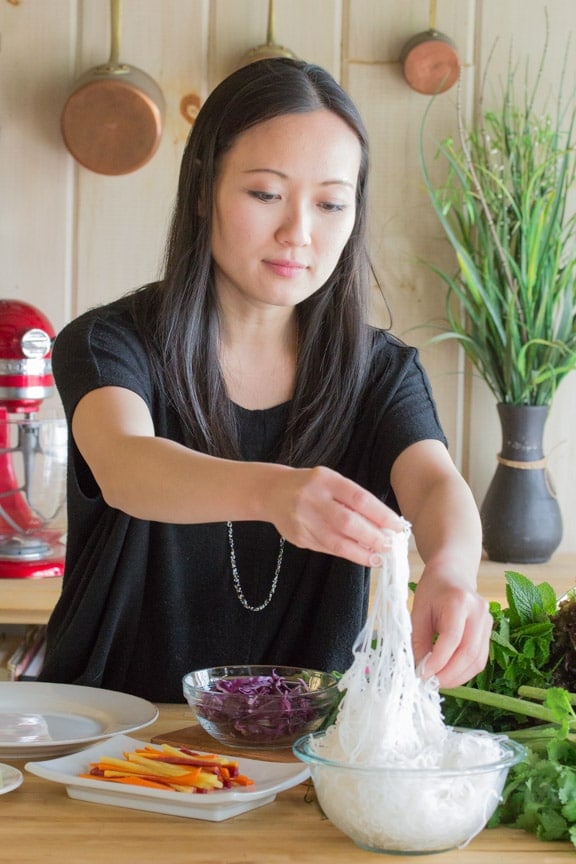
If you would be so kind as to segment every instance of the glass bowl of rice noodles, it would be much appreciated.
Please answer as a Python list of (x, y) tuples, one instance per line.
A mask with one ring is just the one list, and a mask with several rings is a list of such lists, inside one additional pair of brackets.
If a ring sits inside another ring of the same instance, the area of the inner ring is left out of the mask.
[[(488, 739), (489, 749), (493, 750), (492, 761), (476, 764), (459, 764), (466, 761), (468, 730), (454, 730), (454, 768), (447, 757), (445, 766), (412, 768), (381, 765), (366, 765), (334, 760), (321, 755), (327, 733), (319, 732), (300, 738), (293, 746), (294, 754), (309, 766), (319, 804), (328, 819), (360, 847), (369, 851), (393, 854), (428, 854), (463, 847), (483, 829), (496, 808), (510, 767), (524, 758), (524, 748), (512, 740), (479, 732), (473, 734)], [(482, 741), (477, 749), (484, 750)]]
[(389, 549), (373, 572), (373, 596), (366, 623), (355, 642), (353, 663), (337, 683), (342, 694), (334, 722), (328, 728), (301, 736), (293, 745), (294, 754), (309, 766), (318, 801), (326, 816), (361, 848), (375, 852), (404, 855), (433, 853), (463, 847), (484, 828), (499, 802), (509, 769), (525, 757), (526, 748), (507, 737), (477, 730), (451, 728), (444, 724), (437, 678), (425, 676), (424, 670), (415, 667), (411, 643), (411, 622), (408, 606), (409, 575), (408, 554), (409, 524), (402, 531), (389, 533)]

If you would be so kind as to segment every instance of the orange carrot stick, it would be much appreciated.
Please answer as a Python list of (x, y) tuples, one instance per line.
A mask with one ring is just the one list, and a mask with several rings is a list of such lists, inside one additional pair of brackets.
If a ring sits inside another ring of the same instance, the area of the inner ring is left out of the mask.
[(90, 773), (83, 773), (78, 776), (92, 779), (96, 778), (113, 782), (186, 792), (212, 792), (224, 787), (253, 785), (253, 780), (246, 776), (239, 774), (238, 763), (234, 760), (224, 756), (200, 754), (164, 744), (160, 750), (147, 745), (123, 754), (123, 758), (101, 757), (99, 761), (90, 764)]
[(244, 775), (238, 774), (233, 778), (232, 783), (244, 786), (254, 785), (254, 780)]

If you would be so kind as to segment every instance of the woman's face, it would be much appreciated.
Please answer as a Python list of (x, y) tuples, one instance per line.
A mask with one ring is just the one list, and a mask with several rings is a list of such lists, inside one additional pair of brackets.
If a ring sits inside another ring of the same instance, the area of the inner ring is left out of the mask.
[(317, 291), (333, 271), (354, 227), (356, 188), (362, 150), (357, 136), (343, 120), (326, 109), (308, 113), (285, 115), (259, 124), (242, 133), (221, 159), (215, 189), (212, 246), (217, 294), (223, 307), (293, 307)]

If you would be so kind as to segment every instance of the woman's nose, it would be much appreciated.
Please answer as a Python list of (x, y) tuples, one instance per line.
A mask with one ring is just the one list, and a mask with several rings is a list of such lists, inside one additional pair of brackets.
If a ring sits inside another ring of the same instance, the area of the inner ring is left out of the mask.
[(285, 245), (304, 246), (311, 244), (311, 234), (312, 230), (311, 217), (307, 208), (301, 206), (297, 207), (295, 206), (285, 212), (276, 233), (277, 239)]

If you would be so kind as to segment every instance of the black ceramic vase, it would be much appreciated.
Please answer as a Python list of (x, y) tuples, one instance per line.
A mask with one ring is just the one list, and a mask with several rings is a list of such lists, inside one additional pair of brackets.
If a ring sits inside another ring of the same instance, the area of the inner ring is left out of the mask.
[(546, 562), (558, 546), (562, 537), (562, 520), (559, 505), (547, 471), (543, 448), (543, 433), (549, 410), (547, 406), (521, 406), (497, 404), (502, 432), (502, 447), (496, 471), (481, 507), (484, 549), (489, 559), (494, 561), (526, 564)]

